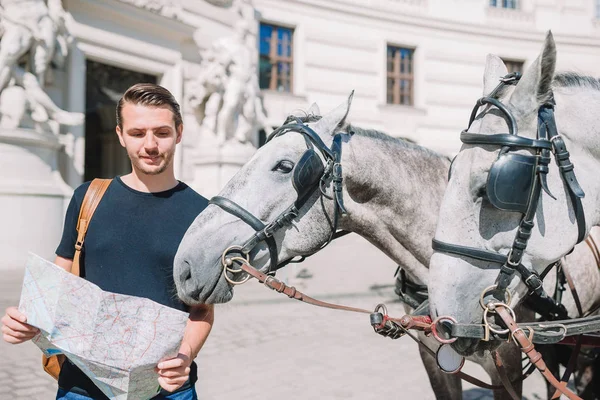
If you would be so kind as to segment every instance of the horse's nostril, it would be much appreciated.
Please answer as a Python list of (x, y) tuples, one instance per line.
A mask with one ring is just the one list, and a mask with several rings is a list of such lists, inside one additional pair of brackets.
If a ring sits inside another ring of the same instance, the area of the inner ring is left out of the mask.
[(184, 268), (180, 275), (180, 281), (182, 282), (186, 282), (191, 279), (192, 274), (191, 270), (191, 266), (189, 262), (186, 260), (183, 261), (184, 267)]

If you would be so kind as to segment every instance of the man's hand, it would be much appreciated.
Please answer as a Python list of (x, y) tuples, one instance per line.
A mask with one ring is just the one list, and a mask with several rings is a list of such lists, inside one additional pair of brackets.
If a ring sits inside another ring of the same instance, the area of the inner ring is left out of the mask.
[(3, 339), (7, 342), (13, 344), (18, 344), (32, 339), (40, 330), (30, 325), (26, 324), (27, 318), (25, 315), (18, 311), (17, 307), (8, 307), (5, 314), (1, 319), (2, 324), (1, 331), (3, 334)]
[(159, 375), (158, 381), (161, 387), (167, 391), (172, 392), (178, 389), (189, 379), (190, 367), (192, 360), (191, 356), (192, 350), (190, 345), (185, 342), (183, 342), (180, 348), (178, 356), (174, 358), (160, 362), (157, 366), (157, 371)]

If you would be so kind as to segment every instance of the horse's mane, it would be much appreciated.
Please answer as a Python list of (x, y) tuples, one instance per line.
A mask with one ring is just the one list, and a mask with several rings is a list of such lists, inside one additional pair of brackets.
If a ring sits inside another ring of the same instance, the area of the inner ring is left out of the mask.
[(382, 141), (408, 149), (420, 151), (428, 155), (441, 158), (450, 159), (446, 156), (438, 153), (428, 148), (419, 145), (410, 139), (399, 137), (393, 137), (383, 132), (373, 129), (368, 129), (362, 128), (349, 124), (347, 130), (355, 135)]
[[(393, 137), (383, 132), (373, 129), (367, 129), (358, 127), (349, 123), (345, 123), (342, 129), (352, 135), (356, 135), (372, 139), (383, 141), (387, 143), (416, 151), (420, 151), (427, 155), (450, 160), (450, 158), (425, 147), (419, 145), (413, 141), (407, 138), (397, 137)], [(303, 123), (311, 123), (320, 120), (322, 116), (311, 114), (304, 110), (297, 110), (295, 114), (288, 116), (284, 124), (299, 120)]]
[(589, 76), (582, 75), (574, 72), (562, 72), (556, 74), (553, 81), (556, 86), (561, 87), (580, 87), (589, 88), (600, 91), (600, 79)]

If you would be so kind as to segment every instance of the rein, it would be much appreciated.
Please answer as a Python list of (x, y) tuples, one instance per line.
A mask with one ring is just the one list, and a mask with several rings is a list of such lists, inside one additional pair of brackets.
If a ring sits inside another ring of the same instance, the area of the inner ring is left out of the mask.
[[(437, 353), (409, 331), (411, 329), (423, 331), (429, 336), (435, 329), (436, 324), (432, 322), (429, 316), (420, 316), (406, 315), (401, 318), (393, 318), (388, 316), (386, 307), (382, 304), (377, 305), (374, 311), (365, 309), (322, 301), (307, 295), (293, 287), (287, 285), (271, 275), (264, 273), (250, 265), (245, 258), (238, 257), (228, 257), (224, 254), (224, 266), (231, 266), (235, 262), (241, 263), (237, 271), (248, 273), (248, 278), (253, 277), (270, 289), (286, 295), (291, 299), (297, 300), (315, 306), (331, 309), (364, 314), (370, 314), (371, 324), (376, 332), (382, 335), (396, 339), (408, 334), (417, 344), (435, 358)], [(504, 389), (504, 386), (489, 384), (461, 371), (456, 371), (455, 374), (462, 379), (474, 385), (485, 389), (494, 390)], [(529, 377), (535, 368), (532, 366), (519, 378), (510, 383), (515, 384)], [(384, 315), (379, 311), (384, 311)]]

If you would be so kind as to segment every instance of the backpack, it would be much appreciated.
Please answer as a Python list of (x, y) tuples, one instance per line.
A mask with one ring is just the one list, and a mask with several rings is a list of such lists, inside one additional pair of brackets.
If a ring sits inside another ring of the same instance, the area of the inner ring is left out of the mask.
[[(75, 248), (75, 253), (71, 269), (71, 273), (80, 277), (80, 263), (81, 251), (90, 221), (99, 203), (112, 180), (113, 179), (94, 179), (87, 190), (83, 200), (78, 218), (76, 229), (78, 233)], [(50, 356), (42, 355), (42, 361), (43, 369), (56, 380), (58, 380), (61, 368), (66, 358), (64, 354), (58, 354)]]

